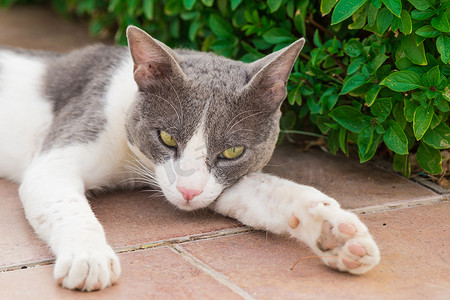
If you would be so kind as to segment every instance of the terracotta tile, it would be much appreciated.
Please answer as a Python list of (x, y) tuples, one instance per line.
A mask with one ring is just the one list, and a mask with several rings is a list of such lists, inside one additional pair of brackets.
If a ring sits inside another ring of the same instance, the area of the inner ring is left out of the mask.
[[(136, 192), (118, 192), (91, 200), (92, 207), (98, 218), (103, 225), (109, 242), (114, 247), (125, 247), (167, 239), (209, 232), (217, 230), (242, 226), (237, 221), (215, 214), (208, 210), (193, 212), (185, 212), (176, 209), (164, 199), (150, 199), (148, 194)], [(26, 263), (53, 257), (47, 247), (35, 234), (25, 218), (22, 206), (17, 193), (17, 185), (8, 181), (0, 179), (0, 234), (0, 268), (17, 264)]]
[(306, 185), (310, 185), (333, 197), (341, 203), (344, 208), (350, 209), (389, 203), (403, 203), (426, 199), (437, 199), (442, 197), (427, 189), (396, 174), (381, 169), (370, 163), (361, 164), (356, 160), (340, 155), (335, 156), (316, 150), (300, 153), (294, 145), (285, 144), (277, 148), (265, 171)]
[(23, 209), (17, 193), (18, 186), (14, 183), (0, 179), (0, 268), (17, 264), (24, 262), (29, 262), (52, 258), (52, 255), (47, 247), (35, 234), (25, 218)]
[(113, 247), (121, 247), (146, 243), (167, 239), (209, 232), (229, 228), (243, 226), (234, 219), (227, 218), (208, 210), (188, 212), (177, 209), (167, 201), (161, 198), (149, 198), (149, 193), (137, 192), (118, 192), (112, 194), (103, 196), (99, 198), (91, 200), (91, 205), (94, 211), (101, 223), (104, 227), (108, 240)]
[[(75, 22), (76, 20), (69, 21), (64, 19), (47, 7), (43, 6), (15, 6), (7, 10), (0, 9), (0, 28), (3, 28), (0, 32), (0, 45), (5, 45), (25, 48), (58, 51), (67, 51), (87, 44), (91, 44), (96, 41), (88, 35), (88, 23)], [(112, 39), (104, 39), (103, 42), (112, 43)]]
[(119, 255), (122, 265), (122, 274), (118, 284), (102, 291), (90, 293), (77, 292), (64, 289), (57, 286), (52, 277), (53, 265), (20, 270), (0, 274), (0, 299), (62, 299), (185, 299), (241, 299), (229, 289), (187, 262), (180, 256), (167, 248), (154, 249), (123, 254)]
[(367, 274), (359, 276), (336, 272), (322, 265), (318, 259), (308, 259), (299, 263), (292, 272), (290, 268), (297, 259), (313, 254), (307, 247), (294, 241), (260, 232), (195, 242), (183, 245), (184, 249), (217, 271), (223, 273), (249, 293), (260, 299), (448, 299), (450, 288), (450, 263), (448, 256), (450, 249), (450, 202), (433, 205), (361, 216), (363, 220), (368, 226), (379, 245), (382, 255), (382, 262)]

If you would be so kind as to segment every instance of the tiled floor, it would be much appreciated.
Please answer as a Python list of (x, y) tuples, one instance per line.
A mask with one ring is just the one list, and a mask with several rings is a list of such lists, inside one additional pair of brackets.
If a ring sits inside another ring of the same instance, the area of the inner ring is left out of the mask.
[[(317, 150), (299, 154), (292, 145), (278, 148), (266, 171), (314, 186), (334, 197), (345, 207), (359, 213), (379, 245), (382, 256), (381, 263), (362, 277), (335, 272), (325, 267), (316, 259), (303, 260), (291, 272), (290, 268), (298, 259), (313, 254), (307, 247), (292, 240), (248, 228), (233, 220), (205, 211), (188, 213), (176, 210), (162, 199), (150, 198), (144, 193), (116, 193), (91, 200), (91, 206), (104, 226), (110, 244), (119, 252), (123, 271), (119, 284), (100, 292), (84, 293), (65, 290), (57, 286), (52, 279), (53, 257), (45, 245), (35, 235), (27, 223), (18, 197), (16, 184), (0, 179), (0, 299), (157, 299), (404, 299), (450, 299), (450, 210), (449, 195), (438, 194), (427, 188), (370, 164), (360, 165), (357, 161), (341, 156), (331, 156)], [(66, 50), (91, 41), (86, 37), (83, 25), (74, 25), (56, 18), (45, 9), (21, 8), (5, 12), (0, 10), (0, 45), (12, 45), (45, 49)]]

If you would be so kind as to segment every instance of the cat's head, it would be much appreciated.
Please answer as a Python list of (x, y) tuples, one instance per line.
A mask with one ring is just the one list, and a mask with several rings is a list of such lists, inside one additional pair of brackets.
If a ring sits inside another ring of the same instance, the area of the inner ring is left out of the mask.
[(279, 132), (280, 106), (287, 94), (286, 85), (292, 67), (304, 44), (304, 39), (300, 39), (289, 46), (250, 64), (232, 60), (212, 54), (185, 50), (173, 50), (136, 27), (128, 27), (127, 34), (131, 55), (134, 62), (134, 78), (139, 88), (138, 97), (128, 113), (126, 125), (129, 146), (142, 163), (154, 171), (154, 179), (161, 189), (167, 199), (181, 209), (190, 210), (208, 206), (220, 195), (222, 191), (245, 175), (259, 170), (270, 160)]

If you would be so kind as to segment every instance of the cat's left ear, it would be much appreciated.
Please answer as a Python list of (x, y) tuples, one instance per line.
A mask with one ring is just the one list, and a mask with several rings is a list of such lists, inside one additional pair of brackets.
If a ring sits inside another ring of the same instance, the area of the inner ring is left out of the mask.
[(185, 76), (178, 63), (178, 59), (174, 52), (167, 46), (163, 43), (153, 38), (144, 31), (134, 26), (129, 26), (127, 29), (127, 37), (130, 50), (134, 65), (134, 74), (135, 80), (140, 87), (142, 88), (148, 85), (152, 81), (166, 78), (181, 77), (185, 78)]
[(272, 107), (278, 108), (281, 103), (287, 96), (287, 90), (286, 88), (288, 79), (295, 61), (297, 58), (305, 43), (305, 39), (301, 38), (290, 45), (250, 64), (250, 72), (253, 76), (245, 89), (254, 93), (253, 96), (259, 100), (266, 101)]

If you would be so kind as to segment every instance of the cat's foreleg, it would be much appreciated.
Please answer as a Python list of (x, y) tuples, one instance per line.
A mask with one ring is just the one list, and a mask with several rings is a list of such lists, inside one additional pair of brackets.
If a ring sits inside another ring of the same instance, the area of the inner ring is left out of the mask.
[(64, 155), (51, 152), (36, 159), (25, 172), (19, 192), (28, 220), (39, 236), (48, 243), (56, 257), (54, 272), (54, 277), (63, 287), (88, 291), (102, 289), (115, 283), (120, 275), (120, 266), (118, 258), (111, 247), (107, 244), (103, 228), (94, 215), (85, 196), (84, 186), (76, 164)]
[(380, 260), (379, 250), (367, 228), (355, 214), (341, 209), (337, 201), (327, 196), (314, 188), (302, 185), (271, 175), (260, 173), (254, 173), (244, 177), (237, 183), (223, 192), (214, 204), (214, 209), (220, 213), (237, 219), (246, 225), (280, 234), (286, 233), (299, 240), (308, 244), (311, 248), (329, 267), (355, 274), (362, 274), (373, 268)]

